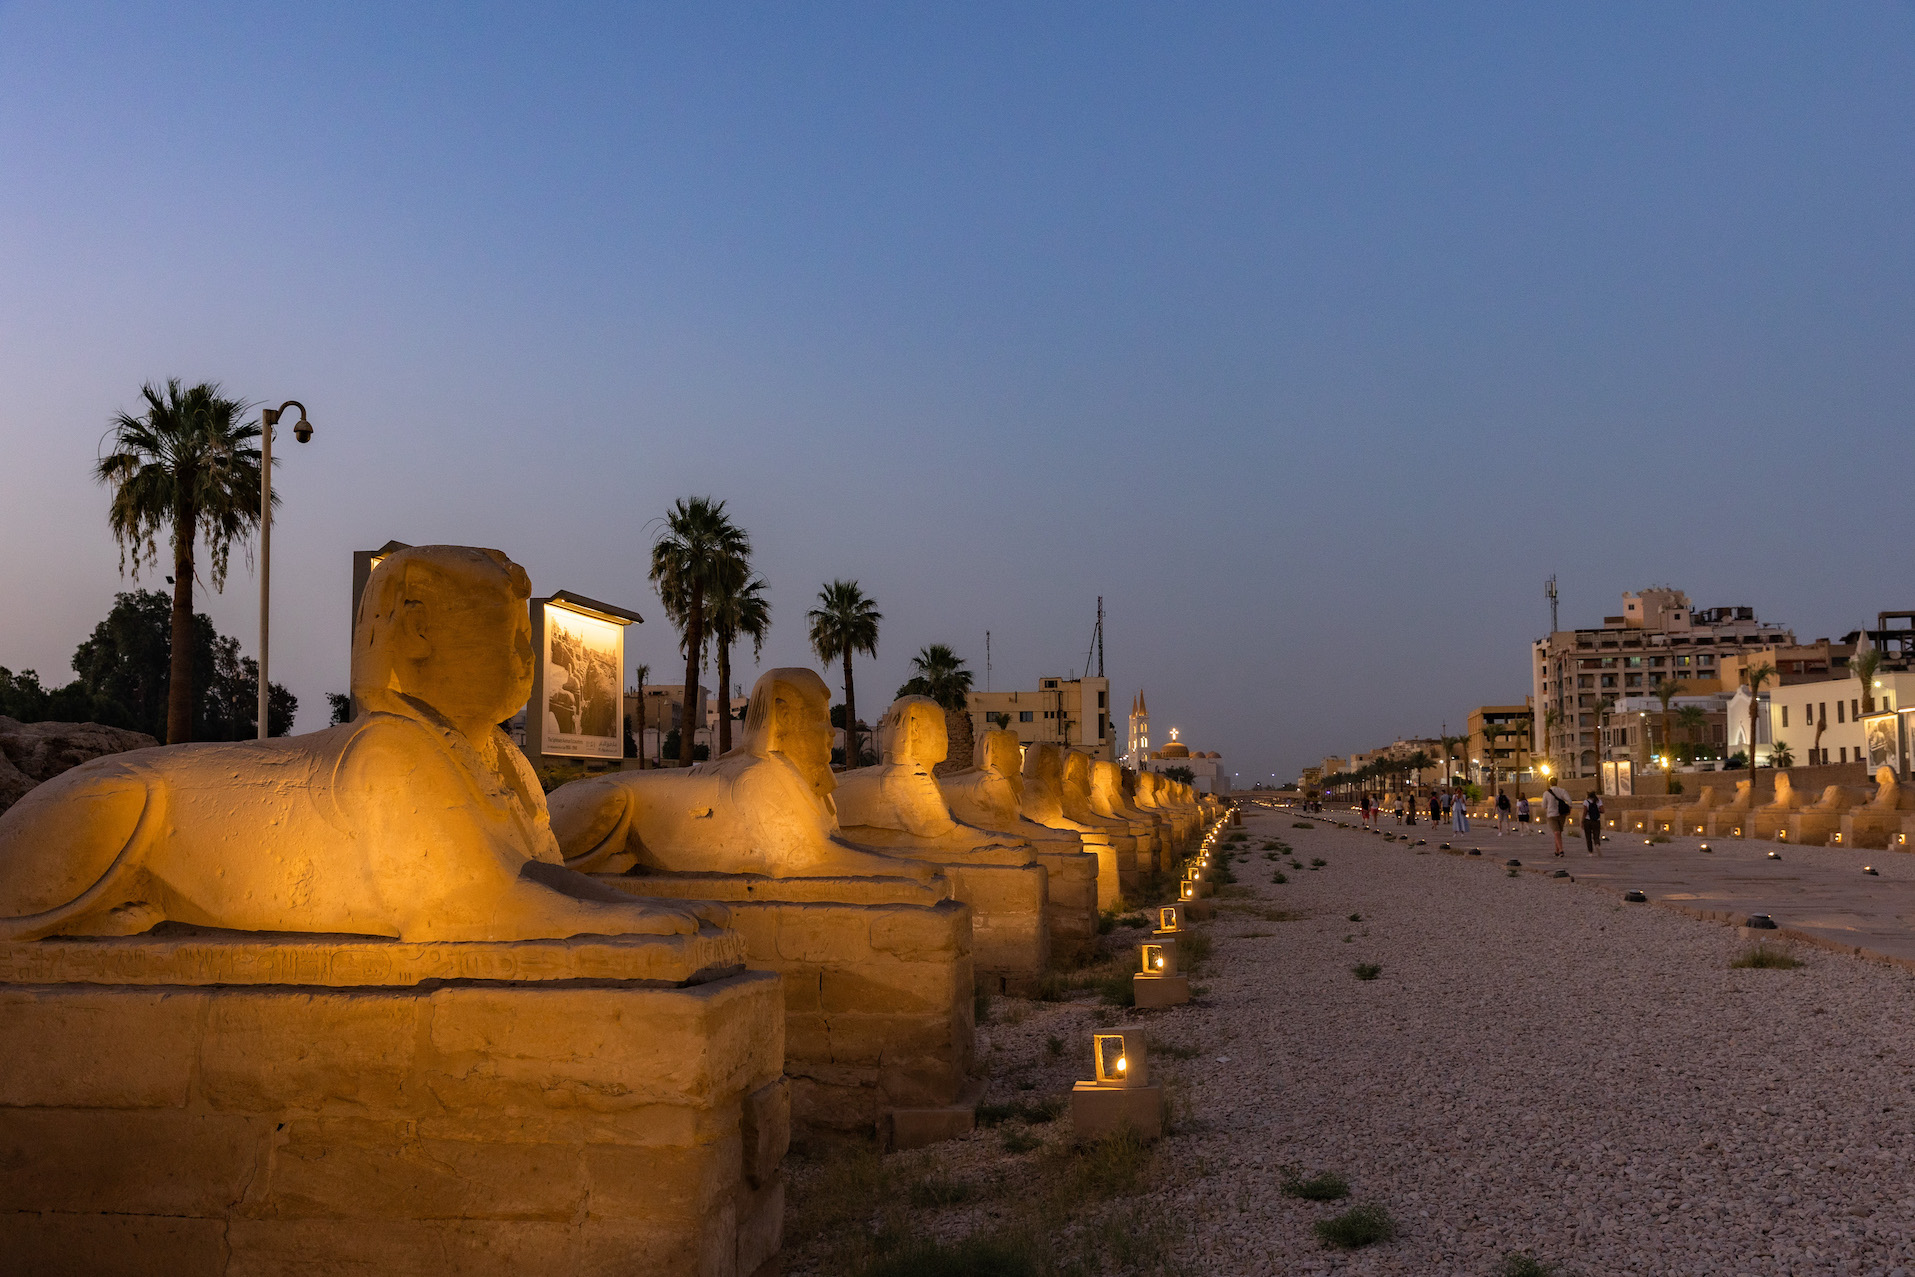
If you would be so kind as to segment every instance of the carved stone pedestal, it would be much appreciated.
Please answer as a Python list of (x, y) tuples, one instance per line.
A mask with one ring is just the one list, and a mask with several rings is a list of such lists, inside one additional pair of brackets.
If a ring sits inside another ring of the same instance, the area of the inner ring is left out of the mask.
[(597, 938), (509, 943), (408, 943), (345, 937), (202, 933), (0, 944), (0, 1252), (9, 1271), (43, 1273), (685, 1274), (739, 1277), (774, 1269), (780, 1242), (788, 1119), (782, 1000), (775, 974), (743, 971), (737, 937), (709, 930), (694, 939)]
[(969, 1132), (976, 1099), (965, 1091), (974, 1052), (975, 993), (970, 907), (940, 896), (941, 888), (897, 878), (769, 878), (752, 874), (597, 875), (596, 880), (633, 895), (723, 901), (730, 910), (732, 929), (744, 939), (748, 964), (784, 977), (786, 1069), (793, 1087), (793, 1117), (798, 1126), (871, 1131), (889, 1140), (928, 1130), (957, 1135)]
[(1189, 1003), (1190, 995), (1188, 979), (1185, 975), (1150, 975), (1141, 973), (1132, 976), (1135, 1006), (1140, 1009), (1160, 1009)]

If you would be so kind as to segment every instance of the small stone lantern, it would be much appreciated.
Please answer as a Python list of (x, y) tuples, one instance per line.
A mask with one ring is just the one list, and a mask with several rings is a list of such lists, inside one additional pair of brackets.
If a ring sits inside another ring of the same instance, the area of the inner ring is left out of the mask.
[(1154, 1140), (1163, 1134), (1163, 1088), (1150, 1082), (1144, 1034), (1133, 1031), (1110, 1031), (1093, 1033), (1094, 1080), (1076, 1082), (1071, 1095), (1071, 1111), (1076, 1138), (1081, 1141), (1100, 1139), (1129, 1127), (1140, 1137)]
[(1190, 996), (1188, 978), (1177, 971), (1177, 942), (1172, 938), (1140, 945), (1140, 969), (1133, 977), (1134, 1005), (1140, 1009), (1159, 1009), (1188, 1003)]

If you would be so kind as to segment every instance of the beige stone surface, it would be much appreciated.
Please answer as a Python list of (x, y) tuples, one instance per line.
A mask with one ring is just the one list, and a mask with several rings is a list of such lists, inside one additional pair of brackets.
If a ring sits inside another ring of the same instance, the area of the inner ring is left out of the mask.
[(1163, 1136), (1163, 1088), (1155, 1084), (1126, 1088), (1097, 1086), (1080, 1081), (1070, 1094), (1070, 1111), (1075, 1138), (1083, 1142), (1099, 1140), (1128, 1128), (1144, 1139), (1154, 1140)]
[(1098, 857), (1081, 830), (1043, 825), (1024, 816), (1024, 782), (1020, 745), (1014, 732), (990, 728), (976, 741), (977, 766), (938, 777), (939, 786), (955, 818), (983, 830), (1015, 836), (1031, 843), (1048, 876), (1046, 917), (1054, 962), (1074, 962), (1088, 955), (1094, 947), (1098, 914)]
[(54, 935), (134, 935), (165, 921), (238, 930), (344, 933), (424, 941), (517, 940), (587, 934), (694, 934), (701, 919), (693, 908), (613, 897), (563, 869), (539, 784), (522, 755), (495, 726), (522, 706), (530, 689), (532, 658), (525, 572), (496, 551), (440, 546), (395, 551), (375, 568), (361, 602), (353, 640), (352, 690), (363, 711), (353, 723), (298, 737), (141, 750), (85, 763), (40, 786), (0, 816), (0, 940)]
[(1039, 742), (1025, 747), (1021, 773), (1020, 809), (1026, 818), (1048, 828), (1078, 833), (1082, 839), (1085, 851), (1097, 858), (1096, 892), (1098, 910), (1113, 908), (1122, 893), (1116, 847), (1105, 831), (1070, 819), (1063, 812), (1063, 748), (1057, 744)]
[[(752, 881), (748, 898), (731, 897), (730, 923), (745, 944), (748, 965), (781, 975), (786, 1019), (785, 1069), (792, 1081), (793, 1120), (801, 1127), (875, 1131), (894, 1108), (948, 1107), (957, 1100), (974, 1060), (974, 968), (972, 910), (959, 900), (940, 899), (920, 884), (894, 880), (852, 879), (760, 879)], [(615, 875), (599, 879), (611, 888), (636, 894), (690, 890), (682, 875)]]
[(1034, 988), (1050, 961), (1048, 873), (1031, 843), (1017, 836), (974, 827), (956, 820), (932, 770), (947, 750), (943, 710), (927, 697), (907, 696), (894, 701), (877, 728), (881, 762), (843, 775), (838, 793), (839, 817), (844, 836), (852, 842), (935, 864), (951, 883), (954, 896), (973, 907), (974, 958), (980, 974), (997, 978), (1000, 988)]
[(439, 982), (420, 986), (324, 990), (262, 983), (169, 990), (45, 984), (0, 987), (0, 1037), (60, 1047), (10, 1051), (0, 1084), (0, 1246), (17, 1272), (570, 1274), (589, 1271), (730, 1276), (757, 1271), (777, 1249), (789, 1111), (779, 976), (750, 971), (676, 989), (642, 981)]
[(830, 755), (829, 693), (815, 671), (798, 667), (768, 670), (754, 686), (740, 745), (722, 758), (684, 768), (626, 771), (569, 782), (550, 795), (553, 826), (568, 866), (597, 873), (618, 872), (634, 866), (660, 871), (748, 874), (775, 878), (865, 876), (934, 877), (934, 867), (853, 845), (841, 836)]
[(1130, 834), (1136, 838), (1139, 870), (1146, 872), (1167, 867), (1165, 856), (1169, 841), (1160, 830), (1158, 817), (1141, 812), (1130, 805), (1123, 781), (1123, 770), (1117, 762), (1092, 759), (1090, 763), (1090, 806), (1097, 814), (1125, 823)]
[(1186, 1004), (1190, 999), (1188, 977), (1181, 975), (1155, 976), (1140, 974), (1133, 976), (1133, 990), (1136, 1007), (1140, 1009), (1160, 1009)]
[(1119, 889), (1124, 892), (1134, 892), (1138, 884), (1138, 838), (1131, 833), (1129, 822), (1100, 815), (1093, 809), (1091, 798), (1091, 759), (1080, 750), (1061, 750), (1060, 795), (1062, 810), (1066, 818), (1102, 833), (1110, 842), (1115, 852), (1115, 863)]

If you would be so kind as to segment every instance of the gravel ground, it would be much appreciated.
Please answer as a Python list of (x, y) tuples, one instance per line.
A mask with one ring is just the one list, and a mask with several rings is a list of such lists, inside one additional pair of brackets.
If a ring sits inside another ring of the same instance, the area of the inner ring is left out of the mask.
[[(1276, 813), (1249, 815), (1250, 851), (1234, 868), (1254, 898), (1222, 901), (1199, 1001), (1164, 1013), (1127, 1013), (1185, 1058), (1152, 1056), (1184, 1115), (1160, 1148), (1154, 1196), (1131, 1204), (1189, 1224), (1174, 1256), (1181, 1271), (1208, 1274), (1493, 1274), (1517, 1251), (1577, 1274), (1915, 1274), (1915, 1101), (1907, 1084), (1915, 973), (1806, 948), (1800, 970), (1729, 970), (1748, 944), (1736, 931), (1619, 900), (1613, 890), (1502, 870), (1502, 856), (1547, 862), (1541, 840), (1478, 838), (1482, 859), (1418, 849)], [(979, 1031), (996, 1101), (1060, 1096), (1087, 1071), (1090, 1027), (1119, 1013), (1085, 1004), (999, 1002), (997, 1021)], [(893, 1161), (910, 1173), (949, 1175), (987, 1187), (987, 1200), (926, 1215), (921, 1226), (945, 1238), (1000, 1225), (1070, 1135), (1068, 1119), (1029, 1128), (1046, 1147), (1013, 1156), (997, 1129)], [(1277, 1170), (1285, 1165), (1346, 1175), (1356, 1201), (1384, 1204), (1400, 1225), (1396, 1238), (1351, 1253), (1324, 1250), (1309, 1225), (1350, 1205), (1301, 1202), (1277, 1191)], [(1271, 863), (1257, 847), (1267, 835), (1288, 840), (1305, 869)], [(1359, 982), (1349, 969), (1359, 961), (1381, 964), (1381, 978)], [(794, 1176), (794, 1201), (806, 1193), (803, 1169)], [(1302, 918), (1266, 920), (1278, 907)], [(796, 1252), (791, 1272), (812, 1271)]]

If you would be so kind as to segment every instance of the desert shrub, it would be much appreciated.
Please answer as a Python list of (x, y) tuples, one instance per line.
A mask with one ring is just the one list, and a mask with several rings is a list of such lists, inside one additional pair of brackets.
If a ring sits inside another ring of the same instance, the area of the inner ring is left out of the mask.
[(1306, 1177), (1295, 1167), (1285, 1167), (1279, 1173), (1279, 1188), (1285, 1195), (1312, 1201), (1333, 1201), (1348, 1197), (1350, 1190), (1347, 1180), (1337, 1172), (1325, 1171)]
[(1732, 961), (1729, 966), (1733, 969), (1794, 969), (1803, 966), (1803, 962), (1785, 951), (1774, 949), (1759, 944)]
[(1333, 1217), (1314, 1222), (1313, 1231), (1325, 1245), (1341, 1249), (1354, 1249), (1392, 1238), (1395, 1233), (1395, 1222), (1384, 1207), (1367, 1202)]
[(911, 1184), (908, 1190), (908, 1199), (913, 1207), (921, 1209), (932, 1209), (960, 1204), (970, 1200), (976, 1195), (975, 1189), (965, 1182), (935, 1175), (926, 1177)]
[(1382, 968), (1379, 964), (1365, 962), (1356, 964), (1350, 969), (1356, 978), (1363, 981), (1369, 981), (1377, 979), (1380, 975)]
[(1498, 1271), (1498, 1277), (1553, 1277), (1557, 1270), (1554, 1265), (1545, 1263), (1532, 1256), (1518, 1252), (1512, 1252), (1506, 1256)]

